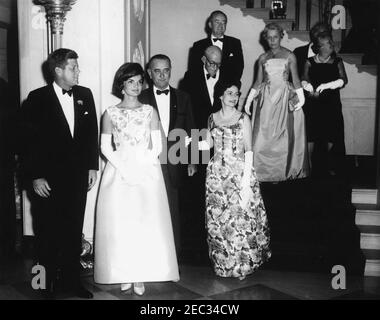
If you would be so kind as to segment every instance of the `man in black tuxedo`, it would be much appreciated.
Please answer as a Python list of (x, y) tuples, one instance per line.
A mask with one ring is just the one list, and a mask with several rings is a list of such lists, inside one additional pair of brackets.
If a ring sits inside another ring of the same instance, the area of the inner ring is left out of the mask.
[(203, 55), (206, 48), (213, 45), (219, 47), (222, 51), (222, 66), (220, 71), (226, 78), (240, 81), (244, 67), (244, 61), (241, 42), (239, 39), (225, 35), (227, 20), (227, 16), (221, 11), (213, 11), (208, 19), (207, 25), (210, 31), (210, 36), (194, 43), (190, 51), (189, 64), (188, 70), (191, 71), (196, 70), (201, 64), (201, 58)]
[(219, 101), (214, 98), (214, 88), (217, 82), (225, 78), (221, 72), (222, 62), (222, 52), (219, 47), (211, 46), (205, 49), (200, 59), (201, 64), (200, 64), (194, 69), (187, 71), (184, 78), (184, 88), (190, 95), (194, 111), (194, 116), (197, 129), (201, 130), (203, 129), (207, 129), (207, 124), (210, 114), (219, 110), (220, 106)]
[(26, 170), (32, 182), (31, 198), (34, 227), (37, 239), (39, 264), (45, 267), (47, 277), (45, 295), (49, 298), (54, 297), (57, 274), (59, 268), (62, 273), (63, 288), (81, 298), (93, 298), (92, 293), (85, 289), (80, 282), (80, 267), (81, 241), (87, 193), (94, 185), (97, 179), (98, 161), (98, 131), (96, 111), (93, 96), (90, 89), (78, 85), (79, 69), (77, 60), (78, 56), (74, 51), (67, 49), (58, 49), (49, 56), (48, 61), (49, 69), (54, 79), (53, 83), (31, 92), (28, 97), (23, 108), (24, 121), (29, 139), (29, 148), (25, 159)]
[[(171, 135), (175, 134), (176, 129), (181, 129), (186, 132), (187, 137), (191, 137), (191, 130), (195, 128), (190, 98), (188, 94), (169, 85), (172, 67), (170, 58), (165, 55), (159, 54), (152, 57), (149, 62), (147, 71), (153, 83), (150, 88), (143, 91), (139, 98), (141, 102), (153, 106), (158, 112), (161, 124), (162, 137), (167, 141), (162, 142), (165, 147), (164, 151), (168, 157), (164, 157), (168, 162), (161, 165), (168, 196), (169, 203), (172, 219), (177, 255), (180, 255), (181, 245), (181, 232), (179, 194), (179, 190), (182, 183), (184, 172), (185, 171), (181, 163), (177, 164), (171, 163), (168, 153), (173, 145), (178, 142), (178, 138), (171, 138)], [(187, 175), (191, 177), (196, 173), (197, 169), (196, 165), (190, 163), (186, 165), (187, 167)], [(188, 157), (186, 157), (186, 162), (188, 161)]]
[(15, 252), (16, 228), (16, 213), (15, 200), (14, 177), (16, 166), (15, 158), (17, 141), (16, 116), (17, 112), (15, 103), (10, 94), (10, 89), (8, 83), (0, 77), (0, 260), (12, 256)]
[[(190, 95), (193, 107), (195, 123), (198, 130), (208, 129), (208, 120), (211, 114), (217, 111), (221, 108), (220, 99), (214, 97), (214, 88), (217, 83), (225, 78), (221, 72), (222, 63), (222, 52), (220, 48), (216, 46), (208, 46), (205, 50), (200, 58), (201, 63), (197, 67), (187, 71), (184, 78), (184, 88)], [(206, 237), (207, 236), (204, 222), (205, 212), (205, 186), (207, 163), (203, 163), (208, 157), (211, 151), (204, 151), (198, 156), (202, 160), (202, 165), (198, 166), (198, 174), (190, 183), (186, 184), (190, 200), (189, 207), (193, 215), (193, 230), (196, 235), (193, 246), (198, 249), (194, 254), (198, 254), (197, 258), (202, 265), (208, 260)]]

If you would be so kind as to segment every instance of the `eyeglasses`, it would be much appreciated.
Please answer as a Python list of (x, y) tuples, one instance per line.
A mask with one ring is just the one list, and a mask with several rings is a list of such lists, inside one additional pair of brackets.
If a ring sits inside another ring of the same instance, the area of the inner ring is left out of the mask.
[(206, 62), (209, 66), (214, 68), (218, 67), (218, 69), (221, 65), (221, 63), (217, 63), (213, 61), (210, 61), (207, 56), (205, 56), (206, 58)]

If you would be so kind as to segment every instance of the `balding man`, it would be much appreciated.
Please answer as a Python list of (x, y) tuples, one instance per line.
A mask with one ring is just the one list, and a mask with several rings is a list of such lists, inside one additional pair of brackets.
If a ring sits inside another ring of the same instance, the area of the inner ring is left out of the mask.
[(188, 71), (185, 75), (184, 84), (184, 89), (190, 94), (194, 110), (193, 111), (196, 127), (199, 129), (207, 128), (207, 122), (210, 114), (217, 111), (220, 107), (217, 100), (214, 99), (214, 88), (216, 83), (224, 77), (221, 73), (222, 61), (222, 52), (220, 48), (216, 46), (208, 46), (200, 59), (200, 64), (193, 69)]
[[(204, 51), (200, 59), (200, 64), (186, 73), (184, 81), (184, 88), (190, 95), (192, 103), (195, 126), (200, 130), (207, 128), (210, 115), (220, 109), (220, 100), (214, 97), (214, 87), (219, 81), (223, 81), (224, 77), (220, 70), (222, 63), (222, 52), (220, 48), (216, 46), (209, 46)], [(186, 238), (191, 242), (188, 245), (189, 250), (193, 251), (191, 254), (192, 262), (197, 262), (204, 264), (208, 264), (208, 250), (206, 240), (207, 236), (204, 225), (205, 207), (205, 184), (207, 163), (198, 165), (198, 172), (191, 180), (189, 179), (185, 185), (188, 196), (186, 206), (186, 215), (191, 227), (187, 232), (189, 233)], [(199, 159), (203, 159), (201, 154)]]
[(222, 52), (222, 66), (220, 70), (224, 77), (231, 79), (240, 80), (244, 69), (244, 61), (241, 42), (239, 39), (225, 35), (227, 23), (227, 15), (221, 11), (217, 10), (211, 13), (208, 19), (207, 24), (209, 34), (207, 38), (195, 42), (190, 52), (189, 65), (189, 70), (196, 69), (196, 67), (199, 63), (205, 49), (210, 46), (214, 45), (220, 48)]

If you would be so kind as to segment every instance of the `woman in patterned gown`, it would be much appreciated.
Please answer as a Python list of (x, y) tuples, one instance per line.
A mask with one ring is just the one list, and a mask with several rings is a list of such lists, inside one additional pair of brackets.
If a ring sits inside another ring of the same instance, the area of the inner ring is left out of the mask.
[(141, 295), (145, 292), (144, 282), (163, 281), (179, 281), (178, 267), (167, 195), (158, 157), (162, 147), (158, 116), (153, 106), (141, 104), (138, 99), (142, 89), (144, 71), (138, 63), (126, 63), (120, 67), (115, 76), (113, 93), (123, 100), (118, 105), (108, 108), (104, 114), (102, 121), (101, 150), (107, 161), (102, 177), (97, 204), (95, 242), (95, 265), (94, 272), (95, 282), (103, 284), (121, 283), (121, 290), (126, 291), (132, 288), (136, 294)]
[(270, 257), (269, 238), (269, 228), (265, 209), (255, 171), (252, 165), (252, 157), (251, 130), (250, 121), (248, 116), (236, 110), (236, 106), (238, 102), (240, 83), (229, 82), (231, 83), (218, 83), (215, 87), (215, 97), (221, 100), (222, 109), (211, 115), (209, 121), (207, 142), (199, 148), (204, 149), (214, 146), (214, 155), (207, 166), (206, 185), (206, 225), (208, 232), (207, 240), (209, 249), (209, 256), (213, 264), (214, 270), (217, 275), (223, 277), (238, 277), (242, 280), (247, 275), (252, 273)]
[[(303, 90), (301, 86), (297, 70), (296, 56), (286, 48), (281, 47), (281, 40), (283, 36), (283, 30), (279, 25), (272, 23), (267, 25), (263, 32), (263, 37), (267, 42), (270, 49), (259, 57), (257, 78), (250, 92), (245, 105), (246, 114), (250, 114), (250, 107), (253, 100), (252, 122), (253, 136), (254, 167), (260, 182), (277, 182), (292, 179), (305, 178), (308, 174), (308, 167), (307, 146), (304, 115), (301, 109), (305, 101)], [(288, 82), (289, 73), (292, 77), (293, 85)]]

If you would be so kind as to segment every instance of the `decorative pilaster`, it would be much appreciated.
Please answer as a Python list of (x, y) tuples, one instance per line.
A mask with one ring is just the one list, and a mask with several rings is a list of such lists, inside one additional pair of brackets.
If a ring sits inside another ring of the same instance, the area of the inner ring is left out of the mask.
[(49, 53), (53, 51), (62, 47), (62, 39), (65, 21), (67, 12), (71, 10), (73, 5), (75, 4), (77, 0), (37, 0), (36, 3), (40, 5), (44, 6), (46, 12), (46, 16), (48, 23), (50, 27), (51, 36), (49, 38), (50, 41), (49, 46)]

